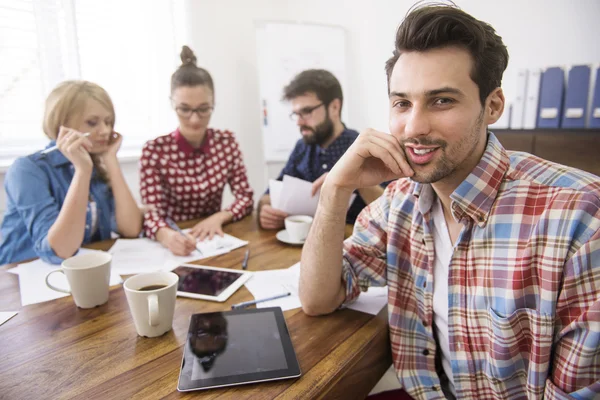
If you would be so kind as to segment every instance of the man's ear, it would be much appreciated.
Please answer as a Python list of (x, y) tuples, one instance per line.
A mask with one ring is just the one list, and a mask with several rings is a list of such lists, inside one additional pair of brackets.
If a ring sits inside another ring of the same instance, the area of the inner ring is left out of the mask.
[(488, 97), (486, 100), (485, 125), (490, 125), (495, 123), (502, 115), (504, 111), (505, 100), (502, 88), (498, 87), (488, 95)]
[(328, 109), (329, 115), (333, 115), (338, 116), (341, 120), (341, 99), (337, 98), (330, 102)]

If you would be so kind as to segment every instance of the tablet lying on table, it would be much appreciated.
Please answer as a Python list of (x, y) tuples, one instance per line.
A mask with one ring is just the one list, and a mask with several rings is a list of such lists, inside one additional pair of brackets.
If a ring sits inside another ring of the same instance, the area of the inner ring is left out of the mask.
[(188, 391), (231, 386), (299, 377), (301, 372), (281, 308), (272, 307), (260, 309), (238, 309), (225, 312), (218, 312), (192, 315), (185, 345), (178, 385), (178, 391)]
[(171, 271), (179, 276), (177, 295), (185, 297), (221, 302), (225, 301), (247, 281), (251, 276), (251, 272), (189, 264), (183, 264)]

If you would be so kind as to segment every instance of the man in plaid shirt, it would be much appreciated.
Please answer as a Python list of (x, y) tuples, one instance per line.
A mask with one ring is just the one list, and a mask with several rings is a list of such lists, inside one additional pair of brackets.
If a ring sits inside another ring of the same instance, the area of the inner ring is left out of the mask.
[[(393, 366), (401, 387), (414, 399), (462, 398), (503, 399), (532, 398), (566, 398), (591, 399), (600, 397), (600, 178), (523, 153), (506, 151), (487, 127), (501, 117), (505, 103), (500, 81), (508, 62), (507, 48), (491, 26), (452, 6), (426, 6), (413, 9), (398, 28), (393, 56), (387, 63), (391, 135), (371, 130), (362, 133), (330, 172), (322, 188), (318, 211), (302, 254), (300, 294), (304, 311), (311, 315), (326, 314), (355, 299), (370, 286), (389, 286), (388, 309)], [(346, 205), (353, 190), (394, 179), (383, 195), (360, 214), (351, 237), (343, 242)]]

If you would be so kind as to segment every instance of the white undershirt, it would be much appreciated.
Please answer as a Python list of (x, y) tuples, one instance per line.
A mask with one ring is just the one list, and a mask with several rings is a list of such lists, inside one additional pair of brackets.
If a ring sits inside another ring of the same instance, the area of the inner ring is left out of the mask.
[(449, 336), (448, 323), (448, 290), (449, 266), (453, 252), (453, 247), (439, 198), (436, 198), (432, 205), (433, 231), (433, 235), (435, 252), (435, 256), (433, 284), (433, 306), (435, 327), (442, 355), (442, 366), (449, 379), (450, 390), (456, 396), (453, 377), (450, 360)]

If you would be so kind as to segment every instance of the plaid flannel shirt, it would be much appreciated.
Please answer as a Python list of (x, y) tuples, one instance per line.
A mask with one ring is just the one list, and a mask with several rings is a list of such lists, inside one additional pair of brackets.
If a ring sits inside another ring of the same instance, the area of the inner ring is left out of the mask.
[[(506, 399), (529, 398), (598, 398), (600, 394), (600, 177), (547, 161), (525, 153), (506, 151), (490, 132), (485, 153), (477, 166), (451, 195), (452, 216), (464, 226), (455, 244), (449, 267), (448, 296), (448, 321), (451, 367), (458, 398)], [(389, 185), (383, 196), (360, 214), (351, 237), (344, 242), (344, 280), (347, 290), (346, 302), (352, 301), (370, 286), (389, 285), (388, 313), (393, 362), (401, 385), (415, 399), (439, 399), (444, 397), (436, 367), (437, 346), (434, 338), (433, 315), (433, 269), (435, 255), (431, 209), (435, 194), (431, 186), (402, 179)]]

